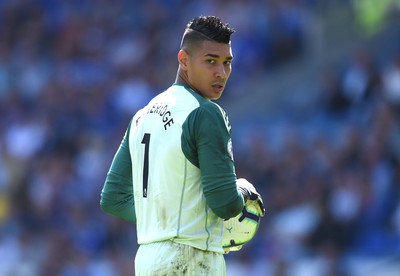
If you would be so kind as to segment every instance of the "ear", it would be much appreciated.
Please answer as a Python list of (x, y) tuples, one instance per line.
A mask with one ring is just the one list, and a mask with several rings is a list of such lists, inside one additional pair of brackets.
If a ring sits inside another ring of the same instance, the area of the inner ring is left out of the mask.
[(184, 70), (188, 69), (187, 68), (187, 63), (189, 59), (188, 53), (184, 50), (181, 49), (178, 53), (178, 60), (180, 67)]

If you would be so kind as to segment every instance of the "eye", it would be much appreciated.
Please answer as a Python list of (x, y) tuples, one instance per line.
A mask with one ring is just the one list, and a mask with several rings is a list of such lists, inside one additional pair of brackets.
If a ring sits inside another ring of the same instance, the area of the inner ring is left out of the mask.
[(216, 61), (213, 59), (208, 59), (207, 62), (211, 64), (214, 64)]
[(229, 65), (230, 65), (232, 64), (232, 60), (228, 60), (224, 62), (224, 64)]

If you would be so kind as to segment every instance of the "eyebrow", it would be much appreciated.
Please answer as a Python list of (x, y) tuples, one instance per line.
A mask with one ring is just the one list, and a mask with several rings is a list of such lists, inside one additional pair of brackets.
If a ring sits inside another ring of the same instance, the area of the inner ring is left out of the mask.
[[(219, 58), (220, 58), (220, 56), (215, 54), (208, 53), (208, 54), (203, 55), (206, 57)], [(233, 58), (234, 57), (230, 56), (225, 59), (229, 60), (232, 60)]]

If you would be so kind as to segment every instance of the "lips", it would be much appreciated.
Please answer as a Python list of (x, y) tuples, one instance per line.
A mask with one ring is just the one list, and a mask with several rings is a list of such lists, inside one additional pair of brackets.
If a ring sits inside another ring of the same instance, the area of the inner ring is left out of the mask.
[(215, 93), (220, 94), (218, 95), (222, 94), (223, 90), (224, 90), (224, 86), (220, 85), (212, 85), (213, 89), (214, 89)]
[(219, 90), (224, 88), (224, 84), (218, 83), (214, 84), (212, 84), (212, 87)]

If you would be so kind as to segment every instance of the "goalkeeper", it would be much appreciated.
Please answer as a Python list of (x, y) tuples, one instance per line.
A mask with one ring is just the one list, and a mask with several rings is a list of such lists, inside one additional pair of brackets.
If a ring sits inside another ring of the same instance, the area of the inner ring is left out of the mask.
[(136, 224), (139, 248), (135, 257), (135, 275), (195, 275), (206, 274), (225, 275), (226, 271), (222, 245), (222, 232), (223, 220), (238, 215), (244, 206), (245, 200), (257, 200), (260, 204), (260, 212), (264, 212), (261, 198), (250, 183), (237, 188), (231, 141), (231, 126), (223, 109), (212, 101), (221, 97), (231, 72), (232, 54), (230, 37), (234, 30), (215, 16), (200, 16), (189, 22), (182, 37), (181, 48), (177, 55), (179, 66), (175, 83), (165, 91), (156, 96), (142, 109), (133, 116), (109, 169), (101, 194), (101, 207), (104, 212)]

